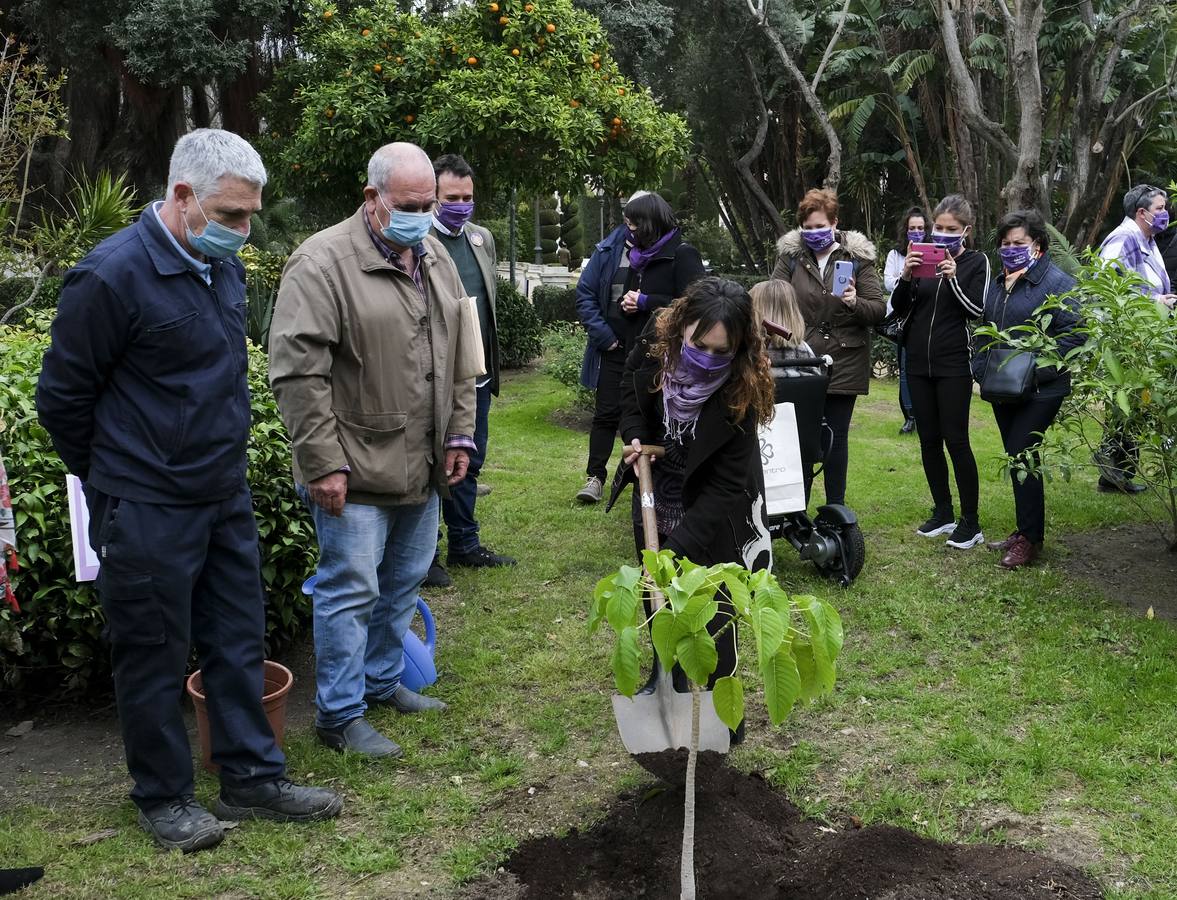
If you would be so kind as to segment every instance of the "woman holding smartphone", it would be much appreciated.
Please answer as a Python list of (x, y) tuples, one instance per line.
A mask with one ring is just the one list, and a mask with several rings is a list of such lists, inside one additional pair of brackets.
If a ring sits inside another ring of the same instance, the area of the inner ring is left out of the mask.
[(885, 307), (881, 285), (875, 267), (877, 252), (872, 242), (860, 232), (838, 229), (838, 200), (831, 191), (810, 189), (801, 200), (797, 215), (799, 227), (784, 235), (777, 243), (779, 257), (771, 277), (791, 283), (806, 326), (805, 339), (816, 355), (828, 355), (833, 359), (832, 374), (824, 411), (825, 420), (833, 431), (833, 443), (823, 465), (826, 504), (845, 504), (848, 459), (848, 432), (856, 398), (869, 391), (871, 327), (884, 319)]
[[(961, 195), (948, 195), (933, 210), (932, 244), (944, 253), (932, 272), (926, 272), (925, 255), (932, 255), (933, 247), (916, 242), (910, 246), (901, 276), (891, 296), (891, 306), (905, 321), (903, 342), (907, 357), (907, 376), (913, 411), (919, 426), (922, 463), (934, 504), (931, 517), (916, 530), (927, 538), (949, 534), (946, 545), (967, 550), (985, 541), (978, 518), (979, 486), (977, 466), (969, 439), (968, 422), (972, 395), (970, 321), (981, 315), (991, 276), (988, 257), (963, 245), (976, 220), (970, 203)], [(960, 502), (960, 519), (955, 518), (944, 448), (951, 458)]]
[[(904, 270), (907, 257), (911, 244), (924, 242), (927, 236), (927, 215), (920, 206), (912, 206), (898, 222), (894, 248), (889, 251), (885, 261), (883, 282), (887, 300), (887, 315), (892, 313), (890, 298)], [(906, 353), (901, 343), (896, 349), (899, 375), (899, 403), (905, 420), (900, 429), (900, 434), (910, 434), (916, 430), (917, 424), (912, 410), (906, 372)]]

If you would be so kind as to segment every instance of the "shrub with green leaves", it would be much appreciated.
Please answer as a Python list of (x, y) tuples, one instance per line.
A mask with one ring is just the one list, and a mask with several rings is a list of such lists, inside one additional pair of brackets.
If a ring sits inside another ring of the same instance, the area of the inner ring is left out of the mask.
[[(18, 615), (0, 603), (0, 684), (13, 688), (74, 692), (105, 685), (109, 657), (101, 634), (105, 621), (92, 583), (75, 582), (64, 466), (36, 417), (34, 397), (42, 356), (49, 342), (46, 332), (0, 326), (0, 405), (7, 428), (0, 435), (11, 488), (21, 567), (12, 580), (23, 611)], [(265, 354), (251, 345), (249, 353), (253, 422), (248, 450), (248, 474), (261, 541), (262, 577), (267, 599), (267, 633), (271, 646), (288, 641), (309, 620), (310, 602), (299, 592), (302, 581), (313, 569), (317, 556), (313, 525), (293, 487), (289, 442), (267, 382)]]
[[(1053, 366), (1071, 372), (1071, 391), (1045, 439), (1038, 462), (1027, 456), (1008, 460), (1013, 477), (1024, 478), (1026, 472), (1058, 473), (1068, 481), (1076, 467), (1093, 466), (1106, 430), (1115, 429), (1139, 449), (1135, 479), (1150, 490), (1132, 497), (1172, 551), (1177, 552), (1177, 317), (1153, 298), (1141, 293), (1143, 282), (1133, 271), (1124, 272), (1089, 251), (1080, 270), (1076, 287), (1065, 295), (1048, 298), (1030, 322), (1000, 331), (993, 326), (979, 327), (977, 333), (1036, 354), (1038, 367)], [(1075, 330), (1086, 338), (1083, 344), (1064, 353), (1048, 328), (1062, 306), (1077, 302), (1082, 318)]]
[(543, 372), (574, 391), (575, 406), (585, 409), (591, 409), (595, 401), (595, 393), (579, 384), (587, 334), (579, 324), (558, 323), (545, 330), (543, 337), (544, 354), (543, 359)]
[(539, 356), (542, 350), (542, 326), (534, 308), (525, 296), (512, 284), (505, 280), (498, 280), (496, 295), (496, 319), (498, 340), (500, 349), (500, 363), (503, 368), (522, 368)]
[(546, 326), (558, 323), (579, 324), (579, 319), (576, 308), (576, 286), (561, 287), (555, 286), (539, 286), (532, 291), (532, 304), (541, 323)]

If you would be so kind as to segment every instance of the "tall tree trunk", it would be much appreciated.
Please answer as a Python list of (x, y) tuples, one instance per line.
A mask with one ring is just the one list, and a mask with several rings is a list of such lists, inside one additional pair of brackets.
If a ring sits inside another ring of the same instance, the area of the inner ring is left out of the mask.
[(1006, 18), (1007, 28), (1012, 34), (1012, 67), (1015, 91), (1019, 107), (1019, 118), (1016, 162), (1012, 176), (1001, 192), (1007, 209), (1037, 208), (1050, 220), (1050, 203), (1041, 170), (1043, 127), (1042, 89), (1037, 46), (1044, 18), (1043, 0), (1019, 0), (1012, 14), (1006, 11), (1003, 3), (999, 3)]
[(245, 68), (235, 80), (222, 83), (220, 93), (220, 105), (222, 128), (248, 138), (257, 135), (260, 129), (260, 118), (255, 106), (258, 96), (268, 85), (269, 79), (258, 57), (259, 49), (256, 47), (249, 57)]
[[(759, 159), (763, 151), (769, 128), (769, 117), (757, 74), (750, 58), (745, 53), (744, 58), (751, 87), (759, 109), (759, 119), (752, 145), (746, 153), (735, 159), (735, 167), (750, 194), (778, 236), (783, 234), (786, 228), (777, 208), (765, 191), (759, 175), (753, 173), (752, 164)], [(757, 173), (763, 170), (758, 168)]]

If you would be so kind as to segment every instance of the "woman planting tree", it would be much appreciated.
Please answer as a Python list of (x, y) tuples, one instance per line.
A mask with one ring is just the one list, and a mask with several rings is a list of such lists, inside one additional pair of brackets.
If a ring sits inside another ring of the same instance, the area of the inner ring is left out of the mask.
[[(654, 466), (654, 492), (660, 545), (698, 564), (737, 563), (750, 570), (771, 568), (771, 544), (764, 502), (758, 426), (773, 413), (773, 383), (750, 296), (738, 283), (708, 276), (691, 284), (684, 296), (653, 317), (628, 358), (622, 382), (621, 436), (629, 446), (625, 466), (632, 466), (642, 444), (664, 444), (666, 456)], [(736, 661), (735, 628), (722, 629), (732, 613), (730, 603), (721, 598), (721, 613), (711, 621), (710, 631), (717, 636), (718, 661), (713, 679), (733, 674)], [(634, 493), (635, 538), (639, 556), (642, 548), (639, 499)], [(676, 672), (676, 688), (686, 690), (685, 680)], [(743, 736), (742, 721), (732, 737), (737, 743)], [(616, 480), (613, 501), (627, 478)]]

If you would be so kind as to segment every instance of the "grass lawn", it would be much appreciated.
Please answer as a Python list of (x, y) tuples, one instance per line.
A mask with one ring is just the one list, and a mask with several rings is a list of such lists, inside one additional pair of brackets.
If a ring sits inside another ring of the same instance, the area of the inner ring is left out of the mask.
[[(749, 698), (749, 740), (731, 754), (731, 764), (761, 771), (814, 816), (892, 823), (940, 840), (1009, 841), (1055, 853), (1093, 871), (1113, 898), (1177, 898), (1177, 631), (1112, 604), (1063, 572), (1057, 535), (1133, 519), (1127, 500), (1095, 493), (1092, 479), (1047, 485), (1048, 547), (1043, 564), (1017, 574), (1001, 571), (984, 548), (962, 553), (913, 533), (930, 506), (915, 439), (900, 437), (894, 384), (876, 384), (854, 416), (848, 498), (867, 534), (868, 559), (862, 575), (848, 591), (826, 583), (781, 543), (776, 570), (787, 588), (827, 597), (842, 613), (847, 638), (835, 694), (772, 731), (756, 694)], [(230, 831), (220, 848), (187, 857), (157, 852), (135, 825), (135, 809), (109, 777), (80, 778), (74, 788), (37, 805), (0, 803), (0, 867), (45, 864), (49, 875), (27, 898), (444, 897), (458, 883), (487, 870), (528, 835), (564, 831), (600, 817), (620, 788), (646, 779), (621, 748), (610, 711), (609, 636), (586, 637), (587, 611), (594, 581), (633, 554), (628, 512), (578, 507), (570, 499), (581, 483), (587, 438), (548, 421), (571, 394), (546, 376), (527, 373), (510, 376), (492, 412), (490, 455), (484, 478), (495, 490), (479, 507), (485, 542), (522, 560), (517, 569), (455, 575), (455, 587), (429, 597), (440, 626), (438, 695), (451, 705), (446, 715), (411, 718), (377, 711), (372, 720), (406, 748), (403, 761), (363, 763), (321, 749), (308, 726), (287, 734), (292, 778), (335, 785), (349, 804), (340, 820), (310, 827), (248, 823)], [(1010, 489), (998, 474), (998, 435), (987, 403), (973, 405), (973, 437), (982, 475), (982, 523), (989, 538), (1004, 537), (1014, 525)], [(217, 782), (202, 774), (197, 795), (211, 802)], [(83, 846), (79, 838), (112, 827), (117, 835)]]

